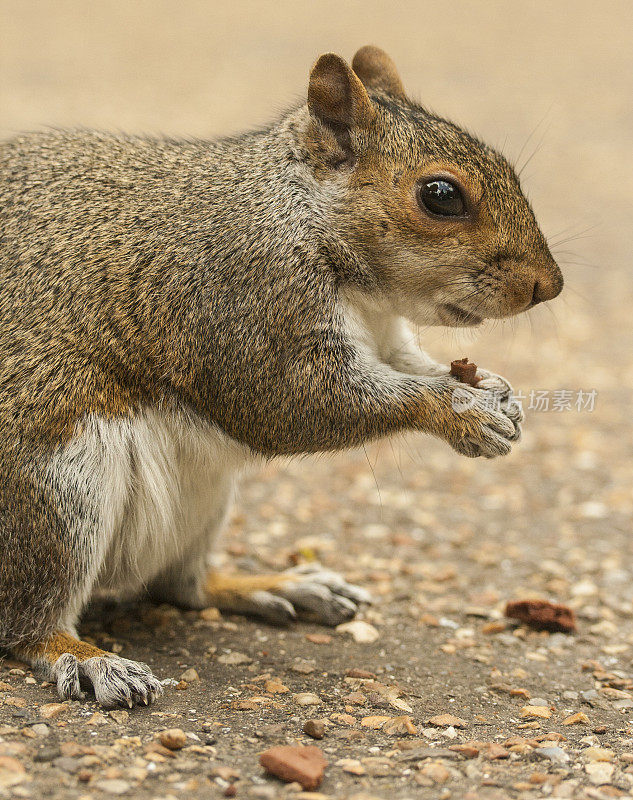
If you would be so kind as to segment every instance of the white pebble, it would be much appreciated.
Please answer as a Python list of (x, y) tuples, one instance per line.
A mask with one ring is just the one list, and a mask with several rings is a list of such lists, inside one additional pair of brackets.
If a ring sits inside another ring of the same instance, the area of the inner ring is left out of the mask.
[(359, 620), (349, 622), (340, 624), (336, 628), (337, 633), (349, 633), (357, 643), (374, 643), (380, 636), (379, 632), (373, 625)]

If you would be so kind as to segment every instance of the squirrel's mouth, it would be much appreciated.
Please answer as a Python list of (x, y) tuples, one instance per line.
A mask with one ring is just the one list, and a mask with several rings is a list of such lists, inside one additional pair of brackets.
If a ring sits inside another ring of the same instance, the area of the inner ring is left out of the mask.
[(483, 318), (463, 309), (456, 305), (447, 303), (441, 305), (439, 309), (441, 318), (443, 323), (448, 326), (458, 327), (470, 327), (479, 325), (483, 322)]

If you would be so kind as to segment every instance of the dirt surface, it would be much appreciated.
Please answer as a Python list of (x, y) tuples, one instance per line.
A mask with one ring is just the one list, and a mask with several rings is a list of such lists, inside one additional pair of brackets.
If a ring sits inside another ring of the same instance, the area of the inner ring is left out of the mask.
[[(464, 356), (507, 376), (525, 396), (525, 438), (510, 457), (494, 461), (462, 459), (440, 443), (419, 436), (384, 442), (355, 453), (276, 464), (247, 479), (225, 540), (227, 566), (270, 570), (316, 558), (372, 591), (377, 603), (360, 614), (376, 631), (373, 643), (302, 623), (283, 631), (237, 617), (220, 618), (141, 604), (96, 609), (85, 621), (82, 634), (106, 648), (146, 661), (166, 684), (165, 696), (150, 709), (108, 712), (91, 703), (63, 703), (21, 664), (0, 664), (0, 798), (211, 798), (233, 795), (239, 798), (604, 798), (633, 796), (633, 589), (631, 559), (633, 440), (630, 423), (633, 369), (631, 250), (633, 46), (630, 3), (559, 2), (413, 3), (293, 3), (283, 0), (274, 4), (189, 2), (0, 3), (0, 135), (45, 124), (83, 124), (109, 128), (216, 135), (263, 122), (305, 90), (308, 67), (319, 52), (334, 49), (349, 57), (365, 42), (381, 43), (394, 57), (412, 94), (473, 129), (526, 167), (522, 178), (567, 277), (562, 297), (526, 317), (464, 336), (442, 330), (420, 332), (432, 353), (445, 361)], [(295, 742), (320, 745), (329, 763), (320, 793), (308, 795), (263, 774), (257, 755), (270, 746)], [(550, 599), (573, 607), (579, 621), (577, 634), (534, 632), (502, 617), (505, 601), (529, 597)], [(154, 745), (159, 732), (169, 727), (185, 731), (185, 746), (172, 752)], [(325, 737), (317, 742), (301, 732), (307, 719), (325, 720)]]

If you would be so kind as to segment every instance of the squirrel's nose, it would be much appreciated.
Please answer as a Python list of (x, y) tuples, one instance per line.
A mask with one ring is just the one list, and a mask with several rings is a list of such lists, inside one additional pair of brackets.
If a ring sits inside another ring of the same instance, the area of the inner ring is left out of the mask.
[(542, 294), (542, 286), (539, 281), (536, 281), (533, 288), (532, 299), (531, 297), (530, 307), (533, 307), (539, 303), (546, 299)]
[(533, 307), (539, 303), (553, 299), (561, 292), (563, 284), (562, 276), (558, 270), (557, 273), (550, 277), (537, 279), (534, 284), (530, 307)]

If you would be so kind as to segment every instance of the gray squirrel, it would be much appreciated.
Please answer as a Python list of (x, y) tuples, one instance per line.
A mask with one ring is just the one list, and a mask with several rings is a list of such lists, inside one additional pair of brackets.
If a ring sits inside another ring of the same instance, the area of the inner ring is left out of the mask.
[[(506, 455), (520, 435), (521, 412), (505, 379), (480, 369), (476, 388), (462, 384), (417, 347), (408, 323), (462, 327), (519, 313), (559, 294), (563, 280), (512, 168), (502, 156), (460, 128), (408, 100), (392, 59), (371, 45), (356, 54), (351, 67), (337, 54), (321, 55), (310, 73), (307, 101), (264, 129), (216, 141), (126, 136), (77, 130), (30, 133), (0, 143), (0, 647), (43, 671), (64, 698), (82, 698), (88, 688), (104, 706), (149, 704), (163, 688), (148, 666), (110, 654), (77, 638), (76, 623), (89, 598), (103, 589), (122, 597), (147, 596), (194, 609), (211, 605), (284, 623), (306, 611), (328, 625), (350, 618), (368, 594), (327, 570), (293, 570), (274, 575), (223, 575), (209, 571), (207, 559), (230, 506), (243, 467), (274, 456), (339, 450), (398, 432), (416, 429), (441, 438), (464, 456)], [(452, 402), (456, 386), (468, 397), (458, 410)], [(489, 401), (494, 392), (506, 400), (496, 407)]]

